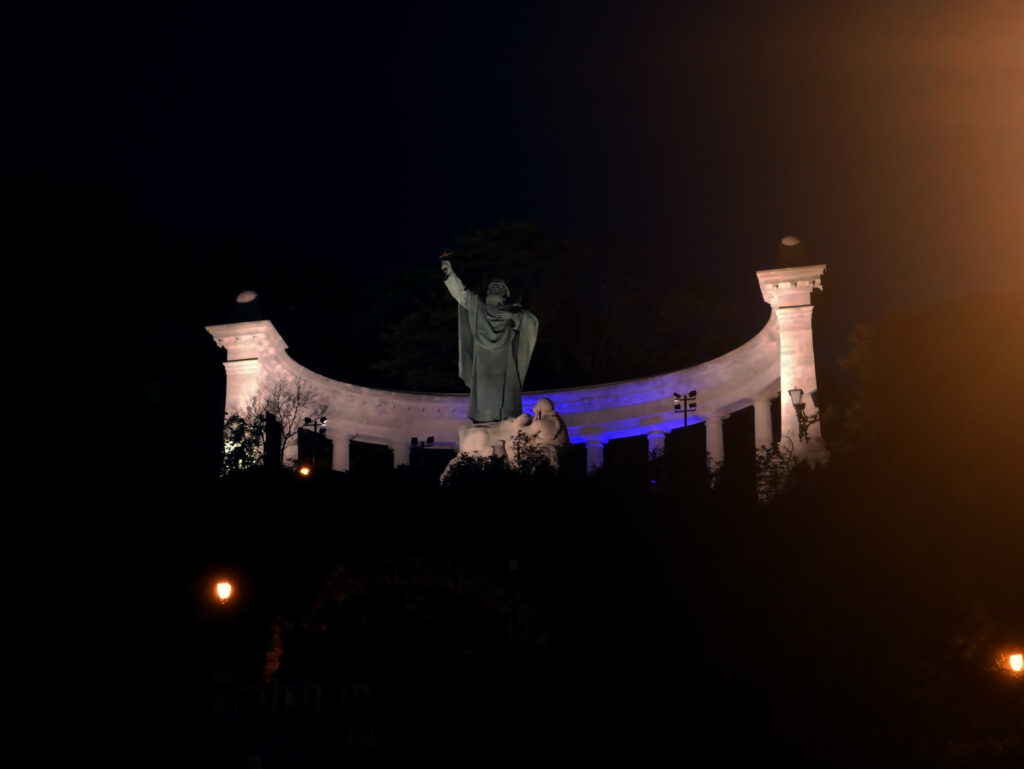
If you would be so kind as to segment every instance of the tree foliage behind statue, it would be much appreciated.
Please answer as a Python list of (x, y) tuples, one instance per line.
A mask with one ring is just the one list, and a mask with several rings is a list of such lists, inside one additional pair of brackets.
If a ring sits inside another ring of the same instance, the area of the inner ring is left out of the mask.
[[(511, 301), (522, 304), (540, 319), (540, 332), (528, 375), (527, 388), (538, 389), (593, 384), (661, 373), (697, 363), (727, 351), (744, 340), (747, 331), (736, 322), (742, 316), (714, 287), (688, 275), (679, 259), (648, 245), (622, 242), (599, 247), (581, 242), (556, 241), (527, 223), (504, 223), (492, 228), (475, 231), (457, 238), (453, 259), (459, 275), (471, 289), (483, 294), (490, 279), (503, 278), (512, 290)], [(462, 391), (455, 369), (456, 314), (441, 287), (437, 263), (425, 263), (419, 268), (386, 278), (372, 292), (380, 298), (374, 314), (388, 320), (380, 336), (381, 358), (370, 367), (382, 385), (411, 390)]]

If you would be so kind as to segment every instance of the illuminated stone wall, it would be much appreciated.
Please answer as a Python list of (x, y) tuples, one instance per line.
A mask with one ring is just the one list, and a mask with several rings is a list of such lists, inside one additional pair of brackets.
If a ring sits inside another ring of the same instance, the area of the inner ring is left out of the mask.
[[(827, 458), (819, 424), (810, 425), (807, 440), (800, 440), (796, 414), (787, 392), (797, 387), (805, 391), (808, 415), (817, 413), (808, 396), (817, 389), (811, 327), (810, 291), (819, 288), (824, 265), (765, 270), (757, 273), (765, 301), (773, 307), (768, 323), (755, 337), (729, 353), (699, 365), (658, 376), (580, 388), (524, 393), (523, 408), (529, 413), (539, 396), (550, 397), (569, 428), (570, 441), (586, 445), (588, 470), (603, 464), (603, 446), (611, 439), (645, 435), (652, 450), (664, 447), (664, 434), (684, 426), (684, 416), (673, 408), (673, 394), (697, 390), (697, 411), (686, 418), (689, 427), (705, 422), (707, 450), (715, 462), (724, 459), (722, 421), (735, 411), (754, 405), (755, 433), (752, 447), (771, 443), (770, 400), (783, 392), (781, 433), (799, 458), (817, 462)], [(408, 464), (412, 436), (422, 440), (432, 435), (437, 443), (457, 446), (459, 428), (466, 425), (467, 394), (425, 394), (371, 389), (329, 379), (300, 365), (286, 353), (287, 345), (269, 320), (259, 320), (206, 327), (216, 343), (227, 351), (225, 411), (233, 411), (265, 382), (305, 378), (329, 401), (327, 435), (334, 443), (334, 470), (348, 470), (350, 440), (388, 445), (393, 450), (395, 464)]]

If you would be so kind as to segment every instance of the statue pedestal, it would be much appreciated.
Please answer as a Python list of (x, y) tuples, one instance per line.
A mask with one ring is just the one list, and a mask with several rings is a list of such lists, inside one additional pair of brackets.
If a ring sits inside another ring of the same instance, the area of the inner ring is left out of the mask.
[(459, 453), (449, 463), (440, 477), (440, 481), (443, 485), (449, 474), (451, 468), (467, 457), (483, 459), (494, 456), (498, 456), (503, 460), (507, 461), (506, 443), (508, 439), (508, 429), (512, 419), (504, 422), (496, 422), (474, 423), (460, 427), (458, 431), (458, 445)]

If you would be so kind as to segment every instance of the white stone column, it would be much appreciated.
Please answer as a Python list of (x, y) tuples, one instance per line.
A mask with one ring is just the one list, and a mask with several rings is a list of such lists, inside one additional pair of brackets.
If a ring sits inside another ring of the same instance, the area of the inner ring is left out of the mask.
[(717, 465), (724, 461), (724, 441), (721, 415), (711, 415), (705, 418), (706, 438), (706, 451), (710, 458), (712, 469)]
[(754, 418), (755, 440), (755, 449), (765, 447), (771, 446), (773, 439), (773, 432), (772, 428), (770, 400), (766, 397), (762, 397), (754, 400)]
[(350, 470), (350, 441), (353, 436), (349, 434), (345, 434), (331, 435), (327, 436), (332, 440), (332, 467), (333, 471), (346, 472)]
[(648, 454), (649, 458), (664, 455), (666, 434), (663, 430), (653, 430), (647, 433), (648, 447)]
[(389, 440), (388, 443), (393, 452), (393, 465), (396, 469), (400, 465), (409, 465), (411, 454), (411, 440), (405, 440), (407, 441)]
[(588, 438), (586, 442), (586, 453), (587, 473), (589, 474), (603, 466), (603, 449), (606, 442), (600, 438)]
[(764, 300), (772, 306), (779, 330), (781, 419), (782, 449), (791, 448), (797, 460), (805, 460), (813, 465), (827, 460), (827, 451), (822, 437), (820, 422), (809, 425), (806, 440), (799, 438), (799, 420), (790, 395), (790, 390), (801, 389), (806, 417), (814, 417), (818, 413), (811, 396), (817, 389), (812, 328), (812, 292), (821, 287), (821, 277), (825, 269), (825, 265), (812, 265), (757, 272)]

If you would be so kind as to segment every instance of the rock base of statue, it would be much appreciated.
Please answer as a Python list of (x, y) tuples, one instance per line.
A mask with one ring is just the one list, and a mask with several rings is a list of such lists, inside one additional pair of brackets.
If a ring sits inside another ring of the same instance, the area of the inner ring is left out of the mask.
[(504, 446), (506, 441), (515, 434), (511, 423), (515, 420), (508, 419), (498, 422), (486, 422), (469, 424), (459, 429), (459, 453), (482, 457), (505, 454)]
[(446, 468), (441, 477), (442, 483), (446, 479), (452, 466), (468, 458), (481, 460), (496, 457), (515, 469), (534, 470), (539, 466), (546, 464), (557, 470), (560, 456), (569, 445), (568, 431), (564, 422), (554, 409), (551, 399), (543, 398), (538, 401), (533, 418), (526, 414), (497, 422), (475, 423), (459, 428), (459, 452)]

